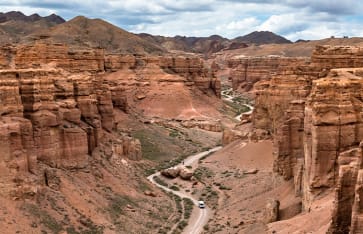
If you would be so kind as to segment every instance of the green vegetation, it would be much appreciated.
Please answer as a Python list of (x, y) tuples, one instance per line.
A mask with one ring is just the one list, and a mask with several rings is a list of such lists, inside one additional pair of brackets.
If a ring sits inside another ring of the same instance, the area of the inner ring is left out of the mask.
[(179, 222), (177, 228), (178, 226), (178, 229), (182, 231), (187, 225), (188, 224), (187, 221), (183, 220)]
[(200, 200), (204, 200), (208, 201), (208, 204), (212, 209), (216, 209), (218, 205), (218, 199), (219, 197), (218, 192), (217, 192), (210, 186), (206, 186), (201, 192)]
[(40, 219), (40, 223), (42, 224), (51, 231), (51, 232), (56, 234), (62, 231), (63, 229), (63, 227), (61, 223), (58, 223), (56, 219), (55, 219), (51, 216), (45, 211), (41, 209), (37, 206), (34, 204), (25, 204), (23, 207), (27, 212), (31, 214), (31, 215)]
[(168, 187), (168, 185), (164, 180), (157, 176), (154, 176), (153, 178), (155, 182), (159, 184), (160, 185), (165, 186), (163, 187)]
[(221, 190), (231, 190), (231, 188), (224, 185), (220, 185), (219, 188)]
[(183, 198), (184, 210), (184, 219), (187, 220), (189, 219), (193, 210), (194, 206), (194, 204), (192, 200), (188, 198)]
[(153, 174), (158, 171), (172, 167), (173, 167), (181, 163), (188, 155), (182, 155), (179, 157), (169, 161), (165, 161), (160, 163), (154, 168), (145, 169), (145, 175), (148, 176)]
[(204, 177), (205, 178), (211, 178), (214, 174), (214, 172), (209, 169), (205, 167), (199, 167), (195, 170), (194, 175), (194, 176), (197, 180), (202, 181)]
[(138, 180), (137, 183), (138, 181), (137, 185), (138, 183), (138, 189), (142, 192), (148, 191), (152, 190), (149, 185), (149, 184), (146, 183), (142, 180)]
[(130, 197), (126, 196), (116, 195), (110, 201), (107, 210), (109, 212), (112, 219), (115, 220), (119, 218), (120, 214), (124, 213), (123, 211), (126, 206), (129, 205), (133, 206), (134, 207), (138, 207), (138, 206), (137, 202), (133, 201)]
[(250, 108), (247, 106), (242, 104), (236, 103), (225, 101), (224, 102), (227, 113), (229, 113), (230, 115), (231, 111), (234, 115), (240, 115), (238, 114), (244, 113), (250, 111)]
[(222, 176), (226, 178), (227, 177), (229, 177), (235, 174), (234, 173), (233, 171), (225, 171), (220, 174), (224, 175)]
[(24, 210), (35, 218), (39, 219), (40, 224), (41, 224), (52, 233), (57, 234), (63, 231), (67, 231), (67, 233), (72, 234), (103, 234), (104, 226), (99, 226), (93, 223), (91, 219), (84, 216), (85, 215), (80, 215), (79, 221), (83, 225), (79, 227), (80, 231), (77, 231), (75, 227), (71, 226), (69, 222), (68, 216), (65, 216), (65, 219), (61, 221), (58, 221), (48, 213), (44, 210), (43, 210), (38, 206), (34, 204), (27, 203), (22, 206)]
[(249, 100), (248, 99), (241, 96), (237, 96), (237, 97), (232, 98), (232, 100), (234, 103), (243, 104), (248, 104), (249, 102)]
[(180, 191), (179, 187), (175, 185), (173, 185), (169, 188), (175, 191)]
[(182, 135), (182, 133), (181, 132), (174, 129), (170, 129), (169, 136), (172, 137), (176, 138), (177, 137), (181, 137)]
[(151, 160), (158, 160), (158, 159), (166, 156), (166, 153), (161, 151), (156, 141), (158, 138), (149, 133), (144, 130), (139, 130), (141, 131), (137, 131), (133, 132), (132, 136), (140, 140), (142, 147), (142, 154), (144, 158)]

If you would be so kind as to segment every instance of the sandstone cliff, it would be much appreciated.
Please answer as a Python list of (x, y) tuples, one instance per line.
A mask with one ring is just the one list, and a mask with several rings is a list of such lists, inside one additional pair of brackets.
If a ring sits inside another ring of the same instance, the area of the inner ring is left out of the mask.
[[(9, 183), (14, 177), (28, 173), (36, 175), (41, 175), (39, 163), (56, 168), (83, 168), (87, 166), (95, 148), (104, 153), (108, 158), (112, 158), (125, 156), (134, 160), (141, 160), (141, 146), (139, 141), (119, 132), (115, 118), (115, 108), (128, 112), (130, 107), (134, 113), (140, 113), (139, 102), (143, 99), (148, 99), (145, 95), (148, 86), (155, 86), (159, 90), (161, 85), (166, 89), (173, 86), (175, 82), (185, 87), (189, 87), (188, 91), (191, 96), (194, 92), (205, 93), (218, 97), (220, 92), (219, 81), (208, 72), (199, 58), (169, 57), (137, 57), (129, 55), (105, 55), (102, 49), (73, 50), (63, 44), (42, 44), (37, 44), (2, 48), (0, 78), (0, 116), (2, 168), (5, 176), (1, 178), (4, 184), (8, 184), (9, 190), (17, 188)], [(158, 71), (146, 77), (148, 71), (145, 67)], [(35, 176), (33, 181), (35, 185), (39, 177)], [(155, 106), (161, 105), (155, 102)]]
[(252, 118), (255, 127), (270, 132), (273, 138), (275, 159), (273, 168), (286, 179), (294, 178), (295, 194), (302, 197), (304, 211), (308, 211), (314, 201), (330, 193), (336, 193), (332, 221), (329, 232), (334, 233), (346, 233), (350, 231), (358, 234), (360, 229), (358, 222), (360, 216), (358, 200), (360, 195), (360, 180), (358, 176), (362, 160), (361, 146), (362, 136), (362, 87), (363, 81), (360, 57), (362, 48), (352, 47), (323, 47), (317, 47), (312, 56), (311, 63), (288, 67), (280, 67), (276, 73), (269, 79), (258, 82), (255, 86), (256, 90), (255, 109)]
[(264, 80), (270, 80), (272, 75), (280, 70), (287, 70), (286, 66), (287, 67), (294, 65), (303, 64), (307, 63), (310, 59), (304, 57), (300, 58), (273, 56), (268, 56), (264, 57), (250, 57), (232, 58), (227, 61), (228, 67), (231, 68), (230, 78), (232, 81), (232, 86), (234, 90), (248, 91), (252, 90), (253, 87), (256, 82)]

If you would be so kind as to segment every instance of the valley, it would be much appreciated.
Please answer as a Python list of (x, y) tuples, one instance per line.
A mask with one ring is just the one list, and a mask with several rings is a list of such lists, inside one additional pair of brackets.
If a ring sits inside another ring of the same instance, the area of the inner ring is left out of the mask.
[(363, 38), (332, 38), (317, 40), (292, 42), (271, 32), (261, 31), (230, 39), (215, 35), (209, 37), (159, 36), (131, 33), (103, 20), (79, 16), (67, 21), (56, 15), (42, 17), (36, 14), (27, 16), (20, 12), (0, 13), (0, 223), (3, 233), (107, 234), (116, 233), (195, 233), (246, 233), (361, 233), (362, 205), (360, 201), (363, 179), (362, 153), (363, 121), (363, 43)]

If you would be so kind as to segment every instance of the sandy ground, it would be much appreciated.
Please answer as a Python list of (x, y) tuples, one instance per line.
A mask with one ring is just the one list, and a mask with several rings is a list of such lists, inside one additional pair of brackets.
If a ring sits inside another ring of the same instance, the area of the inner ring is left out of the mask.
[(330, 224), (331, 218), (331, 214), (333, 205), (334, 197), (334, 193), (330, 193), (330, 194), (313, 202), (312, 206), (310, 211), (302, 213), (290, 219), (282, 221), (275, 222), (268, 225), (268, 233), (289, 234), (314, 233), (315, 234), (323, 234), (327, 233)]
[[(282, 213), (282, 218), (288, 218), (297, 212), (295, 207), (299, 207), (300, 199), (294, 196), (293, 185), (291, 181), (285, 181), (281, 178), (274, 175), (272, 171), (273, 160), (272, 151), (272, 145), (271, 141), (251, 142), (235, 141), (218, 152), (207, 158), (201, 165), (207, 168), (215, 174), (211, 177), (203, 178), (204, 182), (217, 192), (219, 196), (214, 217), (209, 223), (205, 233), (267, 233), (267, 227), (264, 221), (264, 209), (268, 199), (273, 198), (280, 200)], [(245, 174), (254, 170), (258, 171), (254, 174)]]
[[(178, 179), (167, 180), (169, 184), (177, 185), (184, 192), (205, 201), (208, 206), (212, 209), (213, 216), (204, 228), (204, 233), (266, 233), (268, 228), (264, 221), (264, 210), (268, 199), (273, 198), (280, 200), (281, 219), (288, 219), (300, 212), (300, 199), (294, 196), (293, 184), (292, 181), (285, 181), (281, 178), (274, 175), (272, 171), (273, 160), (272, 151), (272, 145), (271, 141), (252, 142), (239, 141), (235, 141), (219, 151), (200, 161), (199, 165), (192, 165), (195, 172), (195, 176), (199, 178), (199, 183), (195, 185), (191, 182)], [(254, 170), (258, 171), (254, 174), (245, 174)]]
[[(179, 191), (175, 191), (157, 183), (153, 180), (154, 176), (160, 176), (160, 171), (147, 177), (149, 181), (150, 181), (154, 184), (167, 192), (170, 192), (182, 198), (188, 198), (192, 200), (195, 206), (193, 210), (192, 215), (189, 220), (188, 225), (183, 231), (184, 234), (198, 234), (202, 231), (204, 226), (208, 221), (210, 217), (210, 208), (206, 207), (203, 209), (196, 208), (198, 207), (198, 199), (188, 192), (184, 190)], [(184, 162), (177, 165), (175, 167), (186, 166), (194, 166), (194, 167), (198, 165), (198, 160), (207, 155), (221, 149), (223, 147), (215, 147), (215, 148), (190, 156), (183, 161)]]

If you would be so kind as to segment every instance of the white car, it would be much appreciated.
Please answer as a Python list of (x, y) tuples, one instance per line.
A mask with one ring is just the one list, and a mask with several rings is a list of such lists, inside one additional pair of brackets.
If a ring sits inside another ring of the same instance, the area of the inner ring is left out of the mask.
[(200, 200), (199, 202), (198, 200), (198, 207), (201, 208), (205, 208), (205, 204), (204, 201)]

